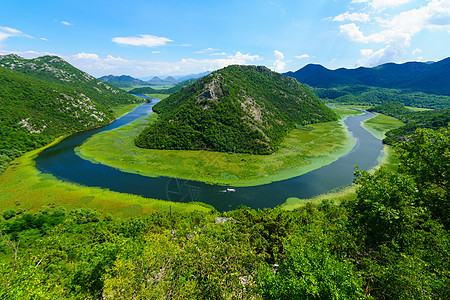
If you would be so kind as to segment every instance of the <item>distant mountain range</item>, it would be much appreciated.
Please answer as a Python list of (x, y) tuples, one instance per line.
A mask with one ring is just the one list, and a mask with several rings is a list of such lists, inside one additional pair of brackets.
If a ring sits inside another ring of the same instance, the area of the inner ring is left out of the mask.
[(165, 85), (164, 84), (172, 85), (180, 82), (177, 79), (171, 76), (164, 79), (155, 76), (150, 79), (146, 81), (139, 79), (126, 75), (117, 76), (113, 75), (103, 76), (97, 79), (102, 81), (121, 88), (127, 87), (140, 86)]
[(136, 140), (136, 145), (144, 148), (167, 149), (200, 150), (262, 154), (269, 154), (276, 150), (285, 136), (294, 126), (327, 121), (337, 120), (336, 114), (316, 97), (305, 87), (296, 80), (271, 71), (265, 67), (259, 66), (245, 66), (233, 65), (214, 72), (187, 86), (154, 106), (154, 110), (158, 115), (158, 120), (140, 133)]
[(342, 68), (335, 70), (331, 70), (317, 64), (310, 64), (294, 72), (289, 72), (282, 74), (295, 78), (300, 82), (314, 87), (325, 88), (329, 88), (347, 85), (363, 85), (386, 88), (399, 89), (409, 89), (409, 90), (441, 95), (450, 95), (450, 57), (440, 61), (428, 63), (416, 62), (409, 62), (401, 64), (389, 63), (371, 68), (360, 67), (355, 69), (350, 69)]
[(134, 94), (171, 94), (173, 93), (181, 90), (187, 86), (192, 84), (199, 79), (191, 78), (176, 85), (170, 88), (164, 89), (152, 89), (154, 88), (148, 86), (135, 88), (129, 91), (129, 93)]
[(202, 73), (185, 75), (183, 76), (169, 76), (163, 79), (156, 76), (139, 79), (126, 75), (117, 76), (113, 75), (109, 75), (100, 77), (98, 79), (104, 82), (106, 82), (115, 86), (123, 88), (137, 86), (143, 86), (166, 85), (175, 85), (190, 79), (196, 79), (202, 77), (211, 73), (212, 72), (207, 71)]

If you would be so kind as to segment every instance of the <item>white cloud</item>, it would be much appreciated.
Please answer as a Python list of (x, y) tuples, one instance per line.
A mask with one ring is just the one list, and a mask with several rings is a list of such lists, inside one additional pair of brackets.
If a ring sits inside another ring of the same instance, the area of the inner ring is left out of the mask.
[(23, 37), (32, 38), (32, 37), (21, 32), (20, 30), (4, 26), (0, 26), (0, 43), (10, 37)]
[(230, 65), (237, 64), (243, 65), (250, 64), (262, 59), (259, 55), (244, 54), (238, 51), (233, 55), (229, 55), (226, 57), (217, 58), (199, 59), (186, 58), (173, 62), (164, 62), (127, 60), (109, 55), (103, 58), (96, 54), (88, 53), (80, 53), (64, 58), (79, 68), (95, 76), (101, 76), (107, 74), (114, 74), (116, 75), (129, 74), (136, 77), (143, 77), (153, 75), (180, 75), (192, 73), (197, 73), (216, 70)]
[(139, 46), (152, 47), (165, 46), (168, 42), (172, 42), (173, 41), (169, 39), (164, 37), (160, 37), (152, 35), (140, 35), (137, 37), (114, 37), (112, 40), (113, 42), (126, 45)]
[(48, 39), (41, 37), (40, 40), (47, 41), (48, 41)]
[(229, 55), (225, 52), (221, 52), (219, 53), (212, 53), (209, 55), (216, 56), (220, 56)]
[(282, 72), (284, 69), (286, 65), (285, 61), (284, 60), (284, 56), (282, 52), (278, 50), (274, 50), (274, 55), (276, 59), (273, 65), (273, 70), (277, 72)]
[(79, 53), (73, 56), (73, 58), (77, 59), (92, 60), (98, 60), (100, 57), (96, 54), (87, 53), (81, 52), (83, 53)]
[(298, 56), (294, 56), (299, 59), (304, 59), (309, 58), (311, 57), (307, 54), (302, 54)]
[(346, 12), (344, 13), (339, 15), (334, 18), (333, 17), (333, 21), (337, 21), (340, 22), (348, 20), (350, 21), (357, 22), (369, 22), (371, 19), (369, 14), (365, 13), (352, 13)]
[(68, 26), (72, 26), (73, 24), (69, 22), (65, 21), (61, 21), (61, 24)]
[(364, 49), (369, 51), (365, 51), (361, 50), (361, 54), (363, 55), (362, 59), (357, 62), (361, 65), (370, 66), (377, 66), (386, 63), (391, 62), (406, 54), (405, 46), (401, 43), (394, 42), (389, 44), (385, 47), (375, 52), (370, 51), (372, 49)]
[(416, 48), (416, 49), (412, 51), (412, 55), (414, 55), (418, 53), (422, 53), (422, 50), (418, 48)]
[[(408, 53), (411, 42), (414, 37), (425, 30), (433, 31), (437, 30), (450, 32), (450, 0), (430, 0), (425, 5), (415, 9), (407, 10), (392, 16), (373, 12), (379, 15), (373, 19), (377, 21), (373, 26), (365, 27), (364, 31), (372, 30), (372, 34), (366, 34), (354, 23), (340, 25), (340, 35), (354, 42), (367, 44), (370, 43), (384, 43), (384, 46), (379, 50), (369, 55), (365, 52), (361, 52), (362, 60), (358, 61), (371, 65), (374, 65), (396, 59)], [(383, 8), (389, 6), (394, 6), (393, 1), (375, 0), (372, 1), (354, 0), (353, 3), (361, 3), (366, 2), (375, 8)], [(395, 5), (401, 5), (410, 1), (405, 0), (395, 1)], [(411, 52), (413, 55), (417, 53), (417, 49)]]
[(376, 10), (380, 10), (391, 7), (396, 7), (410, 2), (413, 0), (352, 0), (351, 4), (352, 3), (367, 3), (368, 5)]
[(360, 43), (370, 43), (374, 42), (376, 43), (385, 42), (393, 38), (397, 33), (392, 30), (386, 30), (371, 34), (372, 35), (365, 36), (358, 26), (354, 23), (349, 23), (351, 24), (340, 25), (340, 35), (341, 35), (352, 41)]
[(196, 53), (201, 54), (215, 51), (219, 51), (221, 49), (207, 48), (205, 49), (204, 49), (197, 51), (193, 52)]
[(369, 57), (371, 54), (372, 56), (373, 50), (374, 49), (361, 49), (360, 52), (361, 56), (365, 57)]

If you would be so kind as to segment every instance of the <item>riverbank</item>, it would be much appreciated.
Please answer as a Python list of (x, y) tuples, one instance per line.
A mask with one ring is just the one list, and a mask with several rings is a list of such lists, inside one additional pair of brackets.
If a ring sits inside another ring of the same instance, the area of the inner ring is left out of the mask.
[[(195, 211), (209, 212), (212, 207), (199, 203), (177, 203), (141, 197), (136, 195), (113, 192), (107, 189), (88, 187), (69, 182), (63, 181), (50, 174), (45, 174), (36, 169), (35, 158), (44, 150), (60, 142), (69, 135), (65, 135), (56, 139), (51, 143), (41, 148), (30, 151), (12, 161), (6, 171), (0, 175), (0, 212), (11, 208), (18, 212), (24, 211), (34, 213), (39, 211), (43, 206), (54, 207), (64, 206), (68, 210), (82, 208), (98, 210), (103, 216), (109, 214), (121, 218), (126, 218), (158, 212), (168, 211), (188, 213)], [(115, 109), (115, 115), (119, 117), (134, 109), (137, 105), (127, 105)]]
[(345, 109), (334, 109), (341, 117), (340, 121), (310, 125), (314, 130), (294, 129), (283, 142), (279, 150), (270, 155), (257, 155), (203, 151), (155, 150), (138, 148), (134, 144), (134, 137), (149, 123), (157, 118), (154, 114), (113, 130), (96, 134), (76, 149), (76, 153), (81, 157), (95, 163), (100, 163), (119, 169), (124, 172), (134, 173), (151, 177), (163, 176), (204, 182), (214, 184), (234, 186), (256, 186), (299, 176), (336, 161), (339, 157), (349, 152), (356, 143), (343, 124), (343, 120), (348, 116), (361, 113), (356, 111)]
[[(303, 199), (292, 197), (287, 199), (285, 203), (281, 205), (281, 208), (287, 210), (293, 210), (303, 206), (309, 203), (314, 204), (318, 204), (326, 200), (335, 203), (339, 203), (343, 201), (351, 201), (356, 199), (356, 185), (352, 184), (352, 185), (335, 190), (307, 199)], [(386, 132), (393, 129), (398, 128), (404, 125), (402, 122), (395, 118), (380, 114), (377, 114), (377, 116), (362, 122), (361, 126), (368, 131), (375, 137), (380, 140), (382, 140)], [(380, 168), (382, 166), (389, 169), (395, 169), (399, 162), (395, 154), (395, 151), (393, 147), (385, 144), (383, 150), (378, 160), (378, 164), (374, 169)], [(352, 106), (354, 108), (361, 108), (361, 106), (356, 107)]]

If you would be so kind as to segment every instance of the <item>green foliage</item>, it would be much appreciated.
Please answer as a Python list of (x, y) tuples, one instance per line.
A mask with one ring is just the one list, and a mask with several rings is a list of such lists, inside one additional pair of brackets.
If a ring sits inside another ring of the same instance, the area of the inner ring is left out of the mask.
[(289, 130), (293, 129), (296, 124), (304, 125), (314, 123), (337, 120), (335, 113), (318, 100), (305, 88), (295, 80), (270, 71), (264, 67), (246, 66), (230, 66), (204, 77), (193, 84), (174, 94), (155, 105), (153, 109), (161, 118), (144, 130), (136, 139), (136, 146), (147, 148), (181, 150), (210, 150), (222, 152), (235, 152), (261, 154), (269, 154), (276, 150)]
[(356, 181), (360, 186), (357, 191), (358, 196), (356, 202), (348, 203), (351, 219), (349, 230), (355, 233), (359, 244), (355, 259), (367, 279), (367, 289), (371, 289), (371, 294), (377, 298), (385, 297), (391, 299), (438, 299), (445, 298), (449, 291), (450, 267), (449, 255), (450, 243), (450, 236), (448, 232), (448, 172), (450, 168), (448, 163), (449, 139), (448, 130), (435, 131), (427, 129), (416, 131), (416, 138), (400, 145), (401, 150), (400, 165), (397, 172), (380, 169), (373, 174), (358, 172)]
[(80, 209), (68, 212), (63, 208), (42, 207), (39, 213), (14, 213), (17, 208), (4, 211), (0, 226), (0, 298), (5, 299), (276, 299), (447, 299), (450, 291), (450, 235), (448, 231), (448, 219), (449, 129), (435, 130), (417, 130), (415, 138), (399, 145), (400, 165), (396, 172), (382, 168), (372, 173), (357, 171), (357, 200), (337, 205), (325, 200), (319, 205), (307, 204), (303, 207), (290, 211), (276, 209), (253, 210), (242, 206), (233, 211), (183, 214), (167, 211), (129, 219), (100, 218), (96, 211)]
[(285, 256), (278, 267), (274, 269), (264, 264), (261, 273), (260, 291), (264, 299), (357, 299), (362, 298), (363, 294), (362, 285), (362, 279), (357, 276), (356, 270), (350, 261), (341, 259), (335, 254), (331, 252), (330, 237), (324, 234), (321, 228), (314, 227), (310, 227), (307, 235), (294, 235), (290, 237), (284, 242)]
[(382, 141), (387, 144), (391, 144), (405, 140), (408, 140), (418, 128), (423, 128), (438, 129), (443, 127), (447, 127), (450, 123), (450, 109), (413, 112), (407, 109), (399, 102), (391, 101), (392, 102), (387, 102), (369, 109), (369, 111), (373, 111), (394, 117), (405, 123), (405, 125), (399, 128), (386, 132), (386, 138)]
[(310, 64), (295, 72), (290, 72), (284, 74), (293, 77), (301, 82), (315, 87), (330, 88), (337, 88), (343, 86), (359, 86), (363, 85), (383, 88), (398, 89), (405, 89), (411, 91), (430, 93), (450, 96), (450, 58), (446, 58), (440, 61), (431, 63), (417, 62), (409, 62), (402, 64), (389, 63), (370, 68), (361, 67), (354, 69), (348, 69), (342, 68), (334, 70), (330, 70), (320, 65)]
[(114, 119), (112, 108), (117, 105), (135, 103), (140, 101), (125, 92), (101, 82), (89, 75), (75, 68), (60, 58), (52, 56), (47, 56), (27, 60), (14, 55), (0, 56), (0, 155), (0, 173), (6, 168), (8, 158), (12, 159), (24, 152), (45, 145), (58, 136), (72, 132), (106, 124)]
[(449, 128), (442, 129), (435, 131), (427, 129), (418, 129), (410, 141), (402, 143), (398, 146), (400, 150), (400, 171), (406, 173), (415, 181), (418, 195), (418, 197), (430, 211), (435, 219), (439, 220), (448, 229), (450, 229), (450, 132)]
[(417, 92), (401, 89), (391, 89), (368, 86), (351, 85), (349, 86), (341, 86), (333, 88), (310, 88), (316, 96), (328, 102), (349, 104), (370, 105), (376, 105), (386, 103), (386, 102), (397, 101), (407, 106), (435, 109), (443, 109), (450, 108), (450, 96), (436, 95), (429, 93)]

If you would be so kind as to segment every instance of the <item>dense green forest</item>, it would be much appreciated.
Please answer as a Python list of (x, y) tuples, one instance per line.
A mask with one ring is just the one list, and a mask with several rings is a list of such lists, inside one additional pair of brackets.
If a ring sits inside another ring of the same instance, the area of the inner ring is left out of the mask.
[(367, 105), (381, 104), (392, 101), (397, 101), (402, 103), (403, 105), (423, 108), (440, 109), (450, 108), (450, 96), (444, 96), (440, 95), (428, 94), (421, 92), (412, 92), (408, 90), (391, 89), (357, 85), (351, 86), (342, 86), (334, 88), (314, 88), (310, 87), (311, 91), (317, 96), (327, 102), (335, 103)]
[(91, 76), (75, 68), (58, 57), (48, 56), (27, 60), (14, 55), (0, 56), (0, 173), (3, 171), (9, 161), (23, 152), (45, 145), (58, 136), (75, 131), (106, 124), (110, 122), (115, 118), (112, 108), (118, 105), (136, 103), (143, 101), (121, 90), (99, 81)]
[(320, 65), (314, 64), (310, 64), (294, 72), (288, 72), (283, 75), (291, 76), (301, 82), (317, 88), (336, 88), (342, 86), (369, 86), (392, 89), (402, 89), (419, 92), (450, 96), (450, 74), (448, 71), (450, 68), (450, 57), (437, 62), (409, 62), (401, 64), (389, 63), (370, 68), (362, 67), (351, 69), (341, 68), (334, 70), (330, 70)]
[(260, 154), (267, 154), (275, 151), (288, 131), (298, 124), (302, 125), (337, 120), (337, 116), (307, 89), (296, 80), (271, 71), (265, 67), (247, 66), (240, 66), (234, 65), (217, 71), (201, 79), (179, 91), (155, 105), (152, 109), (159, 115), (159, 119), (144, 130), (136, 139), (136, 145), (145, 148), (189, 150), (210, 150), (224, 152), (238, 152)]
[(129, 91), (129, 93), (134, 94), (171, 94), (181, 90), (185, 87), (192, 84), (198, 80), (199, 79), (190, 79), (180, 83), (173, 87), (166, 89), (156, 89), (149, 87), (143, 87), (135, 88)]
[(409, 138), (415, 132), (417, 128), (423, 128), (438, 129), (444, 127), (448, 127), (450, 124), (450, 109), (435, 110), (414, 112), (409, 110), (401, 103), (397, 101), (391, 101), (373, 107), (367, 110), (394, 117), (406, 124), (399, 128), (387, 132), (383, 142), (387, 144), (392, 144)]
[(357, 200), (335, 204), (325, 201), (316, 206), (309, 204), (293, 211), (274, 209), (254, 210), (244, 207), (226, 212), (180, 214), (167, 211), (130, 219), (115, 219), (111, 215), (101, 216), (100, 212), (82, 209), (67, 212), (63, 207), (43, 207), (37, 215), (21, 211), (20, 206), (2, 212), (0, 258), (0, 298), (5, 299), (275, 299), (447, 299), (450, 292), (450, 236), (448, 231), (450, 224), (450, 163), (450, 129), (436, 131), (418, 129), (414, 138), (397, 146), (400, 162), (397, 171), (381, 168), (373, 173), (356, 171)]

